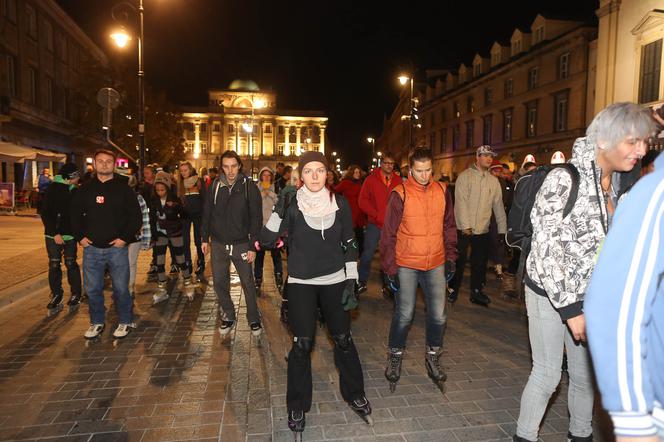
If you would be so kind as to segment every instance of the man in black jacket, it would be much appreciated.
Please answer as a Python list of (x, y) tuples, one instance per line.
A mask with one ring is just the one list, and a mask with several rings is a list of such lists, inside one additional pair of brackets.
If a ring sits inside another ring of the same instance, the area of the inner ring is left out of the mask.
[(74, 239), (70, 223), (70, 209), (74, 192), (80, 176), (75, 164), (67, 163), (62, 166), (45, 193), (42, 208), (40, 213), (45, 230), (45, 238), (46, 248), (49, 259), (49, 284), (51, 292), (51, 300), (47, 307), (50, 313), (55, 313), (61, 309), (63, 296), (61, 260), (63, 255), (67, 272), (67, 279), (72, 293), (68, 304), (70, 308), (76, 307), (80, 302), (82, 291), (80, 269), (77, 262), (77, 243)]
[(104, 331), (105, 312), (103, 292), (105, 267), (108, 267), (112, 281), (114, 302), (119, 320), (118, 326), (112, 335), (116, 338), (124, 338), (133, 326), (132, 300), (129, 291), (129, 265), (127, 244), (133, 241), (142, 226), (142, 217), (137, 198), (125, 180), (114, 175), (115, 153), (107, 150), (98, 150), (94, 156), (96, 175), (91, 182), (81, 188), (75, 196), (71, 211), (71, 223), (74, 237), (84, 249), (83, 266), (85, 287), (89, 298), (89, 309), (91, 325), (84, 335), (86, 339), (94, 339)]
[(262, 200), (257, 186), (241, 173), (242, 163), (235, 151), (225, 151), (221, 157), (222, 174), (212, 183), (206, 197), (204, 207), (201, 232), (203, 254), (211, 249), (211, 258), (214, 286), (222, 311), (220, 332), (223, 337), (231, 331), (236, 321), (236, 314), (230, 294), (230, 263), (232, 262), (239, 276), (247, 305), (247, 318), (254, 336), (259, 336), (262, 329), (261, 322), (256, 300), (256, 293), (251, 265), (256, 255), (255, 245), (262, 226)]

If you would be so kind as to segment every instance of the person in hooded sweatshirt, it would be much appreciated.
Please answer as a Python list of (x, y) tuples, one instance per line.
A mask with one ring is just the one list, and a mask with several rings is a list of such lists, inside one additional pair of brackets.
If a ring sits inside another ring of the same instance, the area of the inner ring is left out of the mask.
[(77, 262), (77, 245), (72, 233), (70, 218), (70, 209), (72, 201), (80, 176), (76, 164), (68, 163), (62, 166), (45, 193), (40, 213), (45, 230), (45, 240), (49, 263), (48, 279), (51, 292), (51, 300), (47, 307), (49, 310), (57, 308), (62, 302), (63, 297), (61, 261), (63, 254), (71, 295), (67, 305), (74, 307), (80, 303), (82, 291), (80, 268)]
[(339, 373), (339, 385), (342, 397), (356, 413), (365, 420), (370, 421), (371, 408), (365, 394), (362, 368), (350, 329), (350, 309), (358, 307), (354, 287), (358, 276), (357, 267), (358, 246), (353, 234), (351, 209), (345, 198), (332, 192), (326, 185), (327, 160), (321, 152), (307, 151), (300, 156), (298, 167), (303, 184), (287, 207), (281, 195), (268, 222), (262, 230), (260, 235), (261, 245), (272, 246), (288, 231), (288, 321), (294, 337), (288, 358), (286, 402), (289, 428), (295, 432), (303, 432), (305, 424), (305, 414), (310, 410), (312, 403), (312, 382), (311, 353), (316, 332), (317, 310), (319, 305), (334, 343), (334, 360)]
[(526, 262), (525, 292), (533, 366), (522, 395), (515, 441), (537, 441), (541, 421), (553, 393), (559, 385), (564, 350), (567, 356), (569, 380), (568, 400), (570, 417), (568, 440), (575, 442), (591, 441), (594, 394), (592, 370), (586, 340), (586, 324), (584, 312), (584, 298), (596, 261), (597, 256), (620, 198), (638, 177), (638, 170), (633, 169), (646, 152), (646, 139), (653, 133), (654, 123), (649, 110), (633, 103), (615, 103), (602, 110), (592, 121), (586, 132), (586, 137), (576, 139), (570, 163), (577, 169), (579, 176), (577, 197), (570, 213), (564, 218), (563, 213), (573, 188), (573, 177), (567, 169), (556, 168), (547, 175), (536, 196), (530, 216), (533, 229), (531, 249)]
[[(258, 186), (261, 195), (262, 203), (262, 225), (266, 224), (277, 201), (278, 196), (274, 188), (274, 174), (270, 168), (265, 167), (260, 170)], [(281, 252), (277, 247), (270, 250), (273, 264), (275, 282), (280, 291), (283, 283), (283, 267), (281, 259)], [(263, 272), (264, 260), (266, 251), (262, 249), (257, 251), (256, 258), (254, 265), (254, 277), (257, 294), (259, 294), (263, 278)]]

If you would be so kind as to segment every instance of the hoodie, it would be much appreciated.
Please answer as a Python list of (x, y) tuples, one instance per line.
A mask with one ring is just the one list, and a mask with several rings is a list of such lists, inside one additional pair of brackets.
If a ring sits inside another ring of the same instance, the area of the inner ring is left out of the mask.
[[(270, 217), (273, 208), (277, 201), (278, 196), (275, 190), (275, 186), (274, 182), (271, 182), (268, 187), (264, 187), (263, 183), (264, 182), (260, 181), (256, 184), (260, 192), (262, 203), (262, 225), (265, 225)], [(263, 167), (260, 171), (258, 175), (260, 177), (264, 171), (268, 171), (271, 173), (273, 173), (269, 167)]]
[(358, 199), (359, 208), (368, 216), (368, 222), (375, 225), (380, 229), (383, 225), (385, 217), (389, 195), (394, 188), (403, 182), (398, 173), (394, 172), (388, 179), (384, 176), (380, 166), (368, 175), (363, 184)]
[(47, 188), (40, 212), (41, 219), (44, 225), (46, 237), (52, 238), (56, 235), (60, 234), (64, 240), (69, 240), (73, 239), (72, 232), (70, 225), (70, 208), (72, 201), (76, 186), (71, 184), (60, 175), (56, 175), (51, 185)]
[(664, 232), (664, 156), (660, 156), (655, 163), (655, 172), (641, 179), (616, 210), (611, 229), (603, 246), (589, 285), (584, 305), (590, 349), (603, 405), (612, 417), (616, 436), (638, 437), (664, 433), (664, 299), (661, 281), (664, 273), (664, 247), (661, 239)]
[[(548, 296), (564, 321), (583, 313), (583, 301), (585, 292), (593, 271), (597, 254), (608, 230), (609, 220), (606, 203), (600, 187), (601, 169), (595, 164), (596, 146), (587, 142), (586, 137), (575, 140), (571, 162), (578, 169), (580, 177), (577, 200), (570, 214), (563, 219), (563, 211), (570, 193), (572, 182), (571, 176), (564, 168), (555, 169), (547, 175), (536, 197), (530, 216), (533, 229), (531, 249), (526, 266), (527, 274), (525, 278), (526, 285), (541, 296)], [(631, 174), (615, 172), (612, 180), (616, 192), (612, 197), (615, 208), (620, 197), (624, 193), (629, 181), (624, 178)]]
[(221, 174), (215, 180), (206, 193), (202, 222), (201, 235), (203, 242), (209, 242), (211, 238), (223, 245), (234, 245), (243, 243), (247, 244), (250, 251), (257, 251), (254, 244), (262, 227), (262, 203), (260, 194), (257, 187), (251, 180), (239, 173), (234, 183), (230, 185), (227, 180), (225, 174)]

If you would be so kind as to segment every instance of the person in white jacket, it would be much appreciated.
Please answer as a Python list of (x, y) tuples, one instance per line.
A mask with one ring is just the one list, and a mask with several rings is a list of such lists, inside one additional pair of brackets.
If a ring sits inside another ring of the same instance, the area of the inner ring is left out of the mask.
[(471, 302), (486, 306), (490, 303), (490, 299), (481, 291), (485, 278), (489, 241), (488, 231), (492, 213), (495, 215), (499, 236), (503, 238), (506, 231), (506, 215), (503, 203), (501, 186), (497, 178), (489, 174), (489, 169), (496, 154), (489, 145), (482, 145), (477, 150), (475, 163), (458, 176), (455, 186), (455, 214), (458, 232), (458, 257), (456, 265), (457, 272), (450, 284), (448, 299), (452, 302), (456, 301), (462, 282), (468, 247), (471, 247), (471, 281), (470, 285), (471, 291), (470, 298)]

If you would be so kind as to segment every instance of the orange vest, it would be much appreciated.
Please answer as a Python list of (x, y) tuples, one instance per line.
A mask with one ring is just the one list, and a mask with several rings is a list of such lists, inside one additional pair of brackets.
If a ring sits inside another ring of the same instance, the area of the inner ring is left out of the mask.
[(396, 262), (398, 266), (427, 271), (442, 265), (445, 261), (445, 253), (443, 233), (446, 201), (445, 196), (446, 188), (445, 184), (432, 181), (426, 186), (417, 183), (412, 176), (400, 186), (395, 187), (393, 191), (398, 193), (404, 203), (402, 219), (396, 236)]

